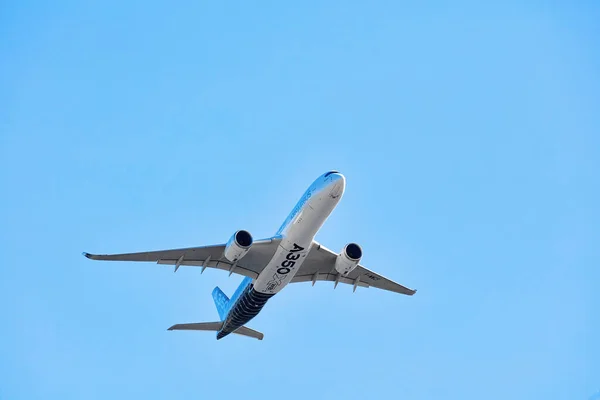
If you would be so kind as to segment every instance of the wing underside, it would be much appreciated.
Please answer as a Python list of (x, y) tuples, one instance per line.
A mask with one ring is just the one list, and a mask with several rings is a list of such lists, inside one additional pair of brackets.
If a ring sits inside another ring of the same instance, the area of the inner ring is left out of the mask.
[(407, 295), (413, 295), (416, 291), (393, 281), (360, 265), (345, 276), (341, 276), (335, 269), (335, 262), (337, 254), (321, 245), (315, 242), (312, 247), (310, 253), (298, 272), (296, 276), (292, 279), (291, 283), (302, 282), (331, 281), (332, 282), (348, 284), (357, 287), (372, 287)]
[(227, 260), (222, 256), (225, 249), (225, 244), (156, 251), (103, 255), (83, 253), (87, 258), (95, 260), (143, 262), (153, 262), (163, 265), (174, 265), (176, 270), (181, 266), (193, 266), (205, 268), (211, 268), (223, 270), (249, 277), (256, 278), (272, 257), (278, 245), (278, 238), (255, 241), (248, 253), (235, 264)]

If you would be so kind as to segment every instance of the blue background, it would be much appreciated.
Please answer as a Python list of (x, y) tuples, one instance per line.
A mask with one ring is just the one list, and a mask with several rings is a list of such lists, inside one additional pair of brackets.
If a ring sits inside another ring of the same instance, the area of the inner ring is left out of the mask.
[[(589, 399), (600, 387), (599, 197), (600, 143), (600, 9), (596, 2), (455, 2), (326, 2), (62, 2), (6, 1), (0, 13), (0, 255), (0, 399), (204, 398), (208, 397), (318, 399), (342, 398), (473, 399)], [(292, 285), (273, 299), (249, 326), (265, 333), (264, 342), (233, 336), (217, 342), (213, 333), (166, 331), (174, 323), (217, 320), (210, 290), (217, 284), (230, 296), (242, 278), (221, 272), (168, 267), (151, 264), (93, 262), (81, 256), (81, 251), (105, 253), (151, 250), (225, 242), (236, 229), (249, 229), (256, 238), (272, 236), (311, 181), (329, 169), (339, 169), (347, 178), (346, 194), (316, 239), (336, 251), (352, 240), (363, 245), (365, 266), (419, 291), (413, 298), (371, 289), (333, 288), (331, 283)]]

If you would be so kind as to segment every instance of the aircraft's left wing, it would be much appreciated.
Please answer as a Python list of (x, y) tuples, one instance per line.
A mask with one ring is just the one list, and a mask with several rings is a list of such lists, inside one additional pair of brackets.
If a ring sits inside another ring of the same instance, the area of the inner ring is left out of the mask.
[(335, 269), (335, 262), (337, 254), (314, 241), (310, 252), (291, 282), (304, 282), (329, 281), (343, 283), (353, 285), (355, 291), (357, 286), (364, 287), (372, 287), (407, 295), (413, 295), (417, 291), (406, 287), (382, 276), (370, 270), (359, 264), (356, 268), (346, 275), (342, 277)]
[(195, 266), (205, 268), (213, 268), (223, 270), (253, 278), (257, 278), (260, 273), (268, 263), (273, 256), (278, 246), (279, 238), (269, 238), (271, 239), (258, 240), (254, 242), (246, 255), (234, 265), (223, 257), (223, 253), (225, 249), (225, 244), (156, 251), (132, 253), (103, 255), (99, 255), (87, 253), (82, 254), (88, 258), (94, 260), (121, 261), (154, 262), (159, 264), (174, 265), (176, 271), (181, 266)]

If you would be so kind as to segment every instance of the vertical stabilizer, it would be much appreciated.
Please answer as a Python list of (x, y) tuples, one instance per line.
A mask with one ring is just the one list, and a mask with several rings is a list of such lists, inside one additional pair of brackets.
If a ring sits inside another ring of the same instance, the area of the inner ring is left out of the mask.
[(223, 321), (227, 314), (227, 310), (229, 303), (229, 299), (218, 286), (213, 289), (212, 295), (221, 321)]

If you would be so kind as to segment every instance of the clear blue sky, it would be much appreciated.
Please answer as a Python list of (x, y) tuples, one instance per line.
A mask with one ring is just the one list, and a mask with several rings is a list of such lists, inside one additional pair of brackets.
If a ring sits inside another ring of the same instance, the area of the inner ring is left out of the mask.
[[(255, 4), (207, 2), (59, 2), (5, 1), (0, 12), (0, 245), (2, 261), (0, 284), (0, 399), (212, 398), (317, 399), (405, 398), (410, 399), (587, 399), (600, 389), (600, 176), (600, 9), (595, 2), (499, 2), (495, 5), (398, 2), (268, 2)], [(419, 291), (413, 298), (371, 289), (332, 288), (330, 283), (292, 285), (275, 298), (249, 326), (266, 333), (262, 342), (235, 336), (217, 342), (213, 333), (167, 332), (173, 323), (216, 320), (217, 314), (209, 292), (218, 284), (230, 295), (242, 278), (217, 271), (183, 268), (175, 275), (172, 268), (149, 264), (91, 262), (81, 252), (128, 252), (225, 242), (236, 229), (249, 229), (256, 238), (272, 236), (309, 183), (328, 169), (338, 169), (347, 176), (347, 193), (316, 239), (336, 250), (352, 240), (364, 246), (364, 265)]]

